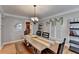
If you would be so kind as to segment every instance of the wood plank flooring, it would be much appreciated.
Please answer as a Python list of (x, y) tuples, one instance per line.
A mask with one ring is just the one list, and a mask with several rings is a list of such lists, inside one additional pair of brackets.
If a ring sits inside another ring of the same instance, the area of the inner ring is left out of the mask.
[[(16, 43), (8, 44), (3, 47), (0, 51), (0, 54), (32, 54), (32, 52), (25, 46), (23, 42), (18, 42)], [(16, 47), (17, 47), (17, 48), (16, 49)]]
[[(5, 45), (4, 46), (2, 49), (1, 51), (0, 49), (0, 54), (33, 54), (32, 50), (28, 49), (24, 44), (22, 41), (20, 41), (18, 42)], [(69, 51), (67, 47), (65, 47), (64, 50), (64, 52), (62, 53), (67, 54), (76, 54), (73, 52)], [(55, 47), (51, 49), (56, 52), (57, 48), (56, 45), (57, 45), (56, 43), (53, 47)]]

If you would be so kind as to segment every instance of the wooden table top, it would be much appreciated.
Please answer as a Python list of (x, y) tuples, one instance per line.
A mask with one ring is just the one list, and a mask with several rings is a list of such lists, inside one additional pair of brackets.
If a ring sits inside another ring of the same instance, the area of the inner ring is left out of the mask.
[[(52, 41), (42, 37), (35, 35), (33, 35), (29, 36), (33, 39), (29, 42), (32, 44), (40, 51), (46, 48), (48, 48), (55, 52), (56, 54), (57, 52), (59, 43), (55, 41)], [(63, 54), (75, 54), (75, 53), (69, 50), (68, 46), (65, 45), (63, 52)]]

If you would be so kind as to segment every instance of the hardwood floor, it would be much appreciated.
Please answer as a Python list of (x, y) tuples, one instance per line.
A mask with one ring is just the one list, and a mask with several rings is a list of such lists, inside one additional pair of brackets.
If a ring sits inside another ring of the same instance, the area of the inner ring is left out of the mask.
[[(1, 49), (3, 50), (0, 50), (0, 54), (32, 54), (33, 53), (32, 50), (29, 49), (24, 45), (25, 44), (21, 41), (18, 42), (9, 44), (3, 45), (5, 46)], [(64, 51), (63, 54), (76, 54), (73, 52), (69, 51), (67, 47), (64, 47)], [(54, 48), (51, 49), (56, 52), (57, 48), (56, 45), (58, 44), (53, 45)]]
[(14, 43), (5, 45), (4, 46), (2, 49), (1, 51), (0, 49), (0, 54), (32, 54), (32, 52), (25, 46), (23, 42), (18, 42)]

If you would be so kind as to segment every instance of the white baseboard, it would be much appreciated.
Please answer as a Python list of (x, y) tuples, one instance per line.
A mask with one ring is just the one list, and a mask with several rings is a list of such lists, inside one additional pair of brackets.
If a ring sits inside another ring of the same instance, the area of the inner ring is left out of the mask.
[(19, 39), (21, 40), (17, 40), (8, 42), (4, 42), (3, 45), (3, 46), (9, 44), (11, 44), (17, 42), (25, 40), (23, 39)]
[(2, 44), (0, 47), (0, 51), (3, 47), (3, 46)]

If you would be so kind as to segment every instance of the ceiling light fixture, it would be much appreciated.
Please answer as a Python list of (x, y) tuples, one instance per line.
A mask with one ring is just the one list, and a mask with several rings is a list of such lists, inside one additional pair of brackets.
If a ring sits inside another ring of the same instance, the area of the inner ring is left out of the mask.
[(34, 10), (34, 17), (31, 18), (31, 19), (34, 24), (38, 23), (38, 18), (36, 16), (36, 7), (38, 6), (34, 5), (33, 4)]

